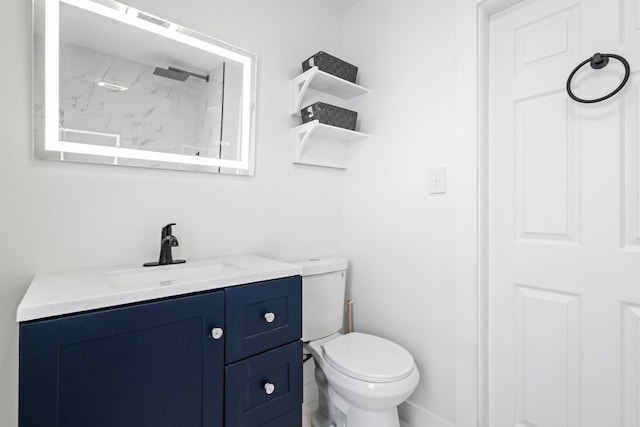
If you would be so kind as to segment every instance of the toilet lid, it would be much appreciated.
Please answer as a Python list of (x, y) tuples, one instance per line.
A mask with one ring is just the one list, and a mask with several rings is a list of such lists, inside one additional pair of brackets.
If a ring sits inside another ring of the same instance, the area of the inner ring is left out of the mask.
[(411, 354), (401, 346), (383, 338), (367, 334), (354, 332), (336, 338), (323, 345), (323, 355), (328, 364), (339, 372), (356, 379), (373, 382), (391, 382), (400, 380), (407, 377), (413, 370), (415, 365)]

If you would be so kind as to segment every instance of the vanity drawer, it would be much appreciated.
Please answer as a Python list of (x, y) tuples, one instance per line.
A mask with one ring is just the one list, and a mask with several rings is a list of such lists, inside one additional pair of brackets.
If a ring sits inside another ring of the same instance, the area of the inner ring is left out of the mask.
[[(227, 366), (225, 370), (225, 427), (251, 427), (276, 425), (281, 418), (288, 420), (295, 416), (290, 412), (300, 410), (302, 403), (302, 341), (297, 341), (287, 345)], [(300, 425), (301, 418), (295, 424), (279, 424), (293, 427)]]
[(231, 363), (299, 339), (302, 333), (302, 292), (300, 275), (286, 278), (229, 288), (225, 289), (226, 301), (226, 338), (225, 347), (226, 363)]

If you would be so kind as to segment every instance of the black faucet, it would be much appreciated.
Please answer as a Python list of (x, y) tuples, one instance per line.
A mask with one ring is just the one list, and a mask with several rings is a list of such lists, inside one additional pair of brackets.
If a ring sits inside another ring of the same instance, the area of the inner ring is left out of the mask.
[(163, 227), (161, 233), (161, 246), (159, 260), (158, 262), (148, 262), (142, 265), (146, 267), (153, 266), (159, 266), (164, 265), (185, 263), (185, 260), (174, 260), (172, 256), (172, 247), (176, 247), (179, 246), (178, 240), (172, 233), (171, 227), (176, 225), (175, 223), (171, 223)]

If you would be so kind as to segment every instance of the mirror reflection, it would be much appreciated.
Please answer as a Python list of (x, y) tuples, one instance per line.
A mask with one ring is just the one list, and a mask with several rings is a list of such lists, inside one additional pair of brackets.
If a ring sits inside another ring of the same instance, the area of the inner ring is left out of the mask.
[(34, 79), (35, 153), (38, 158), (195, 171), (251, 174), (253, 169), (253, 124), (255, 97), (255, 55), (149, 14), (113, 1), (63, 0), (35, 0)]

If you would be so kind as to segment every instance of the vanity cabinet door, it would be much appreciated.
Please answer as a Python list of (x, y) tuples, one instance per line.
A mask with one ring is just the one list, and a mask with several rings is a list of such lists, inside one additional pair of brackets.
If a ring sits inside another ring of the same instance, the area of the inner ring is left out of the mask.
[(224, 336), (214, 340), (210, 333), (213, 327), (224, 328), (224, 291), (206, 293), (150, 302), (20, 324), (20, 360), (19, 427), (87, 427), (114, 426), (219, 427), (223, 426), (224, 356)]
[(300, 339), (302, 335), (302, 288), (300, 275), (275, 280), (228, 288), (225, 291), (226, 295), (227, 319), (226, 363), (231, 363), (285, 344)]

